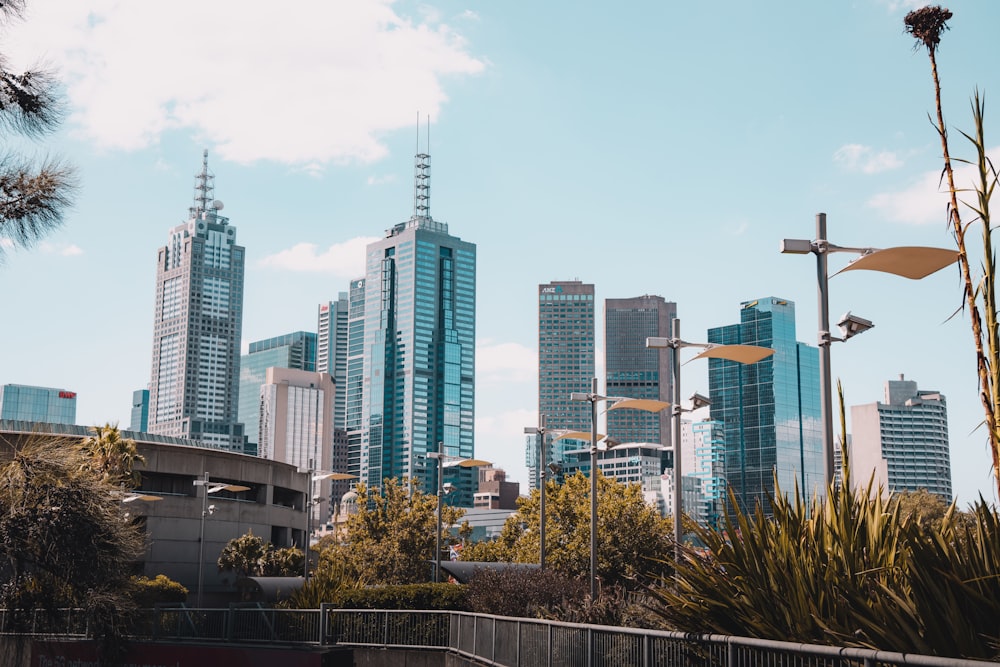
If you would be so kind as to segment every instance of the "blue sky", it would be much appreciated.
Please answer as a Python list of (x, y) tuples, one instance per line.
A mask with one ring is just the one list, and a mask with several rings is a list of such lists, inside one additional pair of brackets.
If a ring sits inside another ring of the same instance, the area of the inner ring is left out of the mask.
[[(25, 20), (2, 27), (0, 47), (15, 67), (42, 61), (59, 68), (66, 85), (68, 115), (62, 131), (25, 151), (63, 156), (79, 168), (82, 189), (62, 229), (29, 251), (8, 249), (0, 273), (4, 326), (0, 328), (0, 381), (77, 390), (79, 423), (128, 422), (131, 392), (149, 381), (156, 250), (187, 213), (204, 148), (216, 178), (216, 193), (247, 251), (243, 341), (315, 328), (316, 304), (335, 297), (362, 271), (363, 245), (411, 215), (415, 115), (431, 116), (432, 215), (478, 247), (477, 457), (492, 460), (526, 485), (523, 427), (536, 424), (536, 286), (551, 280), (579, 279), (596, 285), (599, 300), (655, 293), (677, 302), (684, 338), (700, 343), (710, 327), (737, 322), (740, 302), (773, 295), (795, 301), (799, 340), (816, 343), (815, 258), (778, 254), (781, 238), (813, 238), (815, 213), (828, 213), (830, 241), (843, 246), (952, 245), (939, 186), (940, 147), (928, 117), (934, 104), (928, 59), (903, 32), (902, 17), (919, 3), (882, 0), (803, 2), (596, 3), (485, 1), (294, 0), (275, 13), (274, 3), (180, 0), (167, 7), (133, 0), (32, 0)], [(863, 271), (831, 279), (831, 318), (849, 310), (877, 323), (873, 331), (833, 348), (833, 376), (844, 384), (848, 406), (881, 400), (884, 381), (903, 375), (948, 398), (954, 487), (962, 503), (995, 496), (977, 392), (971, 334), (961, 306), (958, 270), (949, 269), (918, 282)], [(968, 102), (977, 85), (987, 96), (988, 144), (1000, 120), (990, 103), (1000, 81), (989, 63), (1000, 7), (994, 0), (958, 0), (938, 57), (954, 154), (971, 155), (957, 130), (972, 128)], [(707, 392), (707, 365), (698, 361), (684, 367), (682, 393)], [(846, 264), (847, 255), (833, 255), (831, 271)]]

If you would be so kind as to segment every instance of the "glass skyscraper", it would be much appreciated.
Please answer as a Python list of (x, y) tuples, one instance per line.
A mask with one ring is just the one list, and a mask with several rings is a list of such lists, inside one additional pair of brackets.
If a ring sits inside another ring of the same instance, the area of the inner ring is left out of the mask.
[(759, 502), (768, 515), (771, 510), (768, 498), (774, 494), (776, 477), (782, 493), (791, 494), (797, 489), (807, 500), (815, 494), (825, 495), (824, 464), (822, 445), (818, 348), (795, 341), (795, 314), (793, 301), (769, 297), (742, 303), (740, 323), (708, 330), (708, 341), (712, 343), (757, 345), (775, 349), (774, 355), (750, 365), (719, 359), (709, 359), (709, 387), (711, 402), (711, 419), (724, 423), (726, 481), (742, 508), (752, 510)]
[[(449, 456), (472, 458), (474, 453), (476, 246), (449, 234), (448, 224), (432, 219), (429, 209), (429, 155), (416, 155), (415, 211), (411, 218), (388, 229), (384, 238), (367, 246), (364, 304), (363, 377), (361, 416), (357, 438), (358, 469), (362, 482), (379, 487), (385, 478), (413, 478), (420, 481), (422, 490), (432, 492), (437, 488), (437, 462), (425, 454), (440, 451)], [(474, 470), (461, 469), (448, 477), (456, 487), (455, 504), (472, 506), (477, 480)], [(347, 419), (350, 428), (352, 375), (348, 367)], [(349, 320), (354, 314), (354, 297), (352, 293)], [(352, 357), (348, 350), (348, 366)]]
[[(266, 370), (270, 367), (308, 371), (316, 371), (317, 345), (317, 333), (300, 331), (249, 343), (248, 354), (242, 356), (240, 370), (239, 421), (244, 424), (244, 431), (247, 437), (246, 453), (258, 454), (261, 401), (260, 390), (266, 379)], [(316, 468), (322, 468), (330, 463), (317, 461)]]
[[(595, 374), (595, 285), (574, 281), (554, 281), (538, 286), (538, 413), (546, 416), (546, 428), (553, 429), (590, 430), (591, 412), (589, 403), (570, 401), (572, 392), (590, 392)], [(564, 439), (548, 442), (549, 451), (545, 461), (561, 463), (568, 460), (567, 452), (589, 446), (589, 442)], [(531, 488), (539, 488), (538, 436), (529, 436), (526, 450), (526, 463), (529, 469)]]
[(330, 301), (320, 304), (318, 310), (317, 325), (318, 339), (317, 343), (316, 366), (317, 371), (330, 374), (335, 383), (334, 420), (334, 429), (346, 430), (346, 394), (348, 331), (349, 301), (347, 292), (340, 292), (336, 301)]
[(236, 244), (236, 230), (221, 213), (222, 203), (214, 198), (214, 176), (208, 171), (206, 150), (201, 172), (196, 175), (195, 196), (187, 221), (171, 229), (167, 245), (158, 249), (149, 420), (149, 432), (198, 441), (207, 446), (243, 452), (245, 441), (243, 425), (238, 422), (238, 400), (244, 276), (244, 248)]
[(0, 385), (0, 419), (63, 424), (76, 424), (76, 392), (62, 389), (13, 384)]
[[(677, 317), (676, 303), (666, 301), (660, 296), (645, 295), (641, 297), (605, 300), (605, 345), (606, 395), (673, 402), (673, 392), (670, 362), (670, 355), (659, 350), (646, 348), (646, 337), (669, 337), (671, 333), (671, 321)], [(655, 413), (633, 410), (607, 411), (607, 435), (618, 442), (650, 443), (668, 445), (672, 442), (670, 409)]]

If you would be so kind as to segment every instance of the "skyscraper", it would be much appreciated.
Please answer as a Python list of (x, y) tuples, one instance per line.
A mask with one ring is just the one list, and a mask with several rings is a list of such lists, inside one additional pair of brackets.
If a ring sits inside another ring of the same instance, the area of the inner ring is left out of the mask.
[(901, 375), (898, 381), (886, 381), (884, 389), (885, 401), (851, 407), (852, 437), (850, 447), (850, 461), (853, 485), (865, 487), (874, 471), (875, 485), (891, 492), (926, 490), (939, 496), (949, 503), (953, 500), (946, 401), (943, 395), (935, 391), (919, 390), (915, 381), (907, 381)]
[[(437, 488), (437, 462), (425, 454), (440, 451), (446, 455), (467, 458), (474, 455), (476, 246), (449, 234), (448, 224), (432, 219), (429, 207), (430, 156), (422, 152), (415, 157), (415, 210), (411, 218), (388, 229), (384, 238), (367, 246), (364, 304), (364, 332), (362, 409), (358, 447), (360, 477), (369, 485), (380, 486), (384, 478), (417, 478), (426, 492)], [(457, 503), (471, 507), (477, 482), (474, 470), (463, 470), (448, 480), (457, 485)], [(348, 392), (352, 386), (348, 368)], [(352, 396), (347, 397), (349, 415)]]
[(65, 424), (76, 424), (76, 392), (64, 389), (12, 384), (0, 385), (0, 419)]
[[(646, 347), (646, 337), (669, 337), (671, 333), (671, 321), (677, 317), (676, 303), (666, 302), (662, 296), (645, 295), (633, 298), (605, 300), (605, 347), (606, 395), (673, 402), (673, 391), (670, 355)], [(607, 412), (607, 435), (619, 442), (652, 443), (670, 445), (672, 440), (670, 409), (654, 413), (635, 410), (622, 410)]]
[(818, 349), (795, 341), (794, 302), (770, 297), (742, 303), (740, 323), (708, 330), (708, 340), (713, 343), (758, 345), (775, 349), (774, 355), (750, 366), (721, 359), (709, 359), (709, 388), (711, 401), (710, 418), (724, 424), (726, 482), (743, 508), (752, 511), (759, 501), (766, 513), (770, 513), (769, 497), (774, 493), (775, 474), (782, 492), (792, 494), (797, 486), (804, 497), (811, 499), (814, 493), (825, 496), (824, 465), (820, 416)]
[(236, 230), (221, 213), (223, 203), (214, 199), (214, 176), (209, 172), (205, 150), (201, 172), (196, 175), (194, 205), (190, 208), (187, 221), (171, 229), (167, 245), (158, 249), (149, 421), (149, 433), (194, 439), (208, 446), (235, 451), (243, 451), (245, 439), (243, 425), (237, 421), (244, 276), (244, 248), (236, 244)]
[(346, 387), (349, 303), (348, 293), (340, 292), (336, 301), (330, 301), (320, 304), (318, 309), (317, 326), (318, 337), (316, 361), (317, 371), (329, 373), (333, 378), (335, 386), (334, 416), (334, 428), (342, 430), (346, 429)]
[(133, 392), (129, 431), (144, 433), (148, 430), (149, 400), (149, 389), (141, 389)]
[[(258, 454), (261, 400), (260, 390), (266, 379), (266, 370), (271, 367), (312, 371), (316, 371), (317, 345), (317, 333), (300, 331), (249, 343), (248, 354), (241, 356), (238, 419), (243, 424), (247, 440), (245, 451), (249, 454)], [(318, 468), (324, 468), (329, 465), (329, 460), (316, 463)]]
[[(590, 425), (590, 403), (570, 401), (572, 392), (590, 392), (595, 374), (595, 285), (575, 281), (555, 281), (538, 286), (538, 413), (546, 416), (546, 428), (551, 429), (587, 429)], [(581, 442), (565, 439), (547, 443), (550, 450), (545, 460), (558, 463), (567, 460), (567, 452), (584, 446)], [(537, 436), (530, 436), (525, 460), (530, 472), (530, 488), (539, 488), (539, 462)]]

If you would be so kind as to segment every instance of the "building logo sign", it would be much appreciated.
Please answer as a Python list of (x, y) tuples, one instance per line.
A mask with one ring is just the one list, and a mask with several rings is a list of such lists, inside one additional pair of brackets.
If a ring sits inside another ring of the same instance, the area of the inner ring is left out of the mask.
[(561, 286), (549, 286), (542, 288), (541, 293), (545, 294), (554, 293), (562, 293), (563, 290)]
[(77, 396), (76, 392), (66, 391), (59, 391), (58, 396), (59, 398), (68, 399), (73, 399)]

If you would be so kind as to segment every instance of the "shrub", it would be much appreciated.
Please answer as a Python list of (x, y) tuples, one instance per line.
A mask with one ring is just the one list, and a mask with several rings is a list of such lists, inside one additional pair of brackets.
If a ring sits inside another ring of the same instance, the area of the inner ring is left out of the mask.
[(186, 601), (188, 594), (188, 588), (162, 574), (158, 574), (155, 578), (149, 578), (144, 576), (132, 578), (131, 598), (139, 609), (153, 608), (158, 604), (182, 603)]
[(343, 591), (339, 597), (338, 603), (341, 608), (351, 609), (439, 610), (458, 611), (468, 611), (465, 585), (446, 583), (425, 583), (421, 584), (391, 585)]

